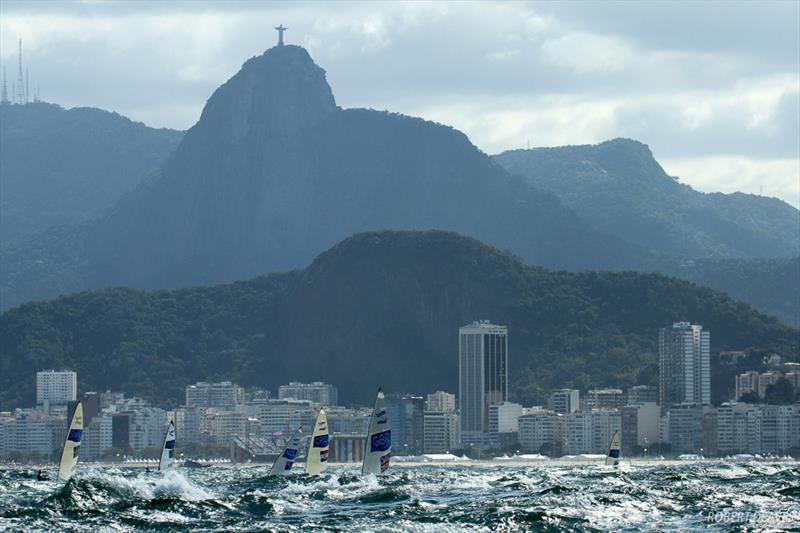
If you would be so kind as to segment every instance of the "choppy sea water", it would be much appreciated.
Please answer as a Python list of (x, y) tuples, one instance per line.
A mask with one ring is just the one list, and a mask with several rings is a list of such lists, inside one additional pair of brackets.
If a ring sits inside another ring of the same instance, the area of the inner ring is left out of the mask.
[(334, 466), (322, 477), (310, 477), (298, 472), (286, 477), (267, 477), (268, 467), (187, 469), (179, 468), (166, 474), (80, 464), (77, 476), (66, 485), (54, 481), (36, 482), (34, 470), (0, 470), (0, 530), (21, 531), (503, 531), (689, 530), (800, 529), (800, 463), (759, 463), (737, 464), (706, 462), (693, 464), (653, 465), (624, 465), (618, 472), (595, 465), (542, 466), (489, 465), (401, 466), (380, 477), (360, 477), (356, 465)]

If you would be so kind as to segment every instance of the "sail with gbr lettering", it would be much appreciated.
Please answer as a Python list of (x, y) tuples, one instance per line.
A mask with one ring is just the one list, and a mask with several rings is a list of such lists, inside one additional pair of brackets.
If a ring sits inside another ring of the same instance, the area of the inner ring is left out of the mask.
[(175, 459), (174, 457), (176, 444), (176, 428), (173, 420), (170, 420), (165, 435), (162, 447), (162, 452), (159, 464), (159, 471), (164, 471), (170, 468), (174, 465)]
[(364, 459), (362, 467), (362, 475), (371, 474), (378, 475), (388, 470), (391, 453), (391, 433), (386, 406), (385, 396), (381, 389), (378, 390), (370, 422), (364, 452)]
[(316, 475), (321, 473), (327, 468), (329, 447), (329, 438), (327, 420), (324, 410), (320, 410), (314, 428), (309, 445), (305, 469), (306, 474)]
[(60, 480), (67, 481), (72, 477), (76, 465), (77, 465), (83, 430), (83, 413), (82, 402), (78, 401), (75, 410), (70, 421), (68, 430), (62, 450), (59, 466), (58, 477)]
[(282, 452), (273, 464), (268, 475), (281, 475), (288, 474), (292, 467), (297, 457), (300, 445), (301, 428), (298, 428), (286, 444)]

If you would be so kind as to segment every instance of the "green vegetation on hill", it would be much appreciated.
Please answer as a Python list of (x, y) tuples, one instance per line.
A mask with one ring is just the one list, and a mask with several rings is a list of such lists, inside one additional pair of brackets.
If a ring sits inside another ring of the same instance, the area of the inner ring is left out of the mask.
[[(326, 380), (339, 386), (342, 400), (366, 403), (379, 383), (385, 390), (424, 393), (439, 389), (457, 391), (457, 327), (482, 318), (509, 325), (512, 397), (527, 404), (542, 402), (546, 393), (554, 387), (628, 386), (656, 382), (657, 329), (682, 319), (702, 324), (712, 332), (712, 359), (716, 370), (719, 351), (738, 349), (771, 351), (796, 360), (800, 351), (799, 332), (719, 293), (682, 281), (653, 274), (593, 272), (574, 274), (526, 266), (514, 257), (472, 239), (445, 232), (376, 232), (356, 235), (327, 250), (304, 270), (267, 276), (233, 284), (168, 291), (109, 289), (87, 292), (17, 307), (0, 316), (0, 409), (34, 403), (34, 372), (44, 368), (72, 368), (78, 372), (80, 390), (119, 389), (161, 402), (179, 404), (186, 384), (199, 380), (231, 379), (247, 386), (275, 387), (289, 380)], [(717, 401), (729, 385), (712, 380)]]
[(726, 293), (735, 299), (747, 302), (759, 311), (770, 314), (777, 317), (790, 326), (800, 327), (800, 257), (793, 258), (709, 258), (686, 261), (670, 261), (665, 259), (653, 269), (680, 278)]
[(507, 151), (492, 158), (511, 173), (523, 176), (530, 184), (553, 193), (595, 228), (662, 255), (688, 257), (791, 257), (800, 254), (800, 211), (777, 199), (745, 194), (701, 193), (667, 175), (645, 144), (627, 139), (616, 139), (595, 145), (575, 146)]
[(141, 183), (175, 148), (184, 133), (166, 129), (153, 129), (114, 113), (91, 108), (64, 109), (57, 105), (38, 102), (26, 105), (0, 105), (0, 229), (0, 245), (4, 247), (52, 226), (83, 223), (97, 218), (123, 196)]

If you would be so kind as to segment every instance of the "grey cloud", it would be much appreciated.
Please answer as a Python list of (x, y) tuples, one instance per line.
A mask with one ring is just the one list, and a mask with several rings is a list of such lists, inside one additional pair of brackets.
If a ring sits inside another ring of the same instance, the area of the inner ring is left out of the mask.
[[(726, 153), (758, 157), (800, 157), (798, 84), (785, 89), (776, 112), (755, 128), (735, 112), (714, 114), (693, 128), (682, 118), (681, 95), (701, 92), (705, 98), (729, 98), (739, 85), (789, 77), (800, 80), (800, 5), (796, 2), (762, 3), (674, 2), (442, 3), (247, 2), (16, 2), (4, 0), (0, 6), (0, 38), (3, 60), (12, 75), (16, 56), (9, 21), (25, 17), (27, 58), (33, 84), (40, 83), (44, 99), (68, 106), (89, 105), (116, 111), (151, 125), (187, 128), (195, 122), (208, 96), (250, 57), (275, 44), (274, 24), (288, 25), (287, 41), (307, 46), (318, 64), (325, 69), (338, 103), (346, 107), (371, 107), (411, 113), (455, 105), (487, 115), (498, 109), (538, 113), (564, 99), (586, 104), (587, 114), (599, 109), (598, 116), (584, 121), (593, 131), (574, 131), (575, 142), (600, 141), (595, 135), (630, 136), (649, 143), (659, 155), (685, 157)], [(488, 150), (520, 147), (519, 134), (464, 129), (481, 146), (481, 139), (494, 139)], [(605, 38), (617, 47), (603, 57), (610, 68), (577, 69), (574, 61), (595, 52)], [(502, 120), (471, 120), (480, 128), (506, 128)], [(606, 118), (603, 110), (609, 101), (626, 101)], [(79, 35), (68, 30), (77, 20), (87, 26)], [(538, 129), (536, 143), (547, 144), (547, 129)], [(37, 29), (46, 18), (59, 31)], [(118, 32), (102, 28), (110, 21), (120, 25)], [(625, 57), (613, 58), (620, 49)]]
[(635, 138), (657, 147), (659, 154), (668, 157), (679, 157), (735, 154), (756, 158), (800, 158), (800, 107), (798, 103), (800, 92), (784, 93), (770, 118), (760, 127), (748, 127), (749, 117), (733, 112), (717, 112), (695, 128), (687, 127), (686, 120), (677, 109), (670, 109), (669, 104), (648, 103), (623, 107), (616, 112), (614, 119), (620, 136)]
[(744, 55), (775, 68), (797, 68), (800, 45), (800, 3), (792, 1), (741, 1), (683, 2), (650, 0), (646, 2), (619, 1), (609, 2), (583, 1), (533, 3), (529, 8), (565, 20), (585, 30), (626, 36), (647, 49), (680, 50), (699, 52), (728, 52)]

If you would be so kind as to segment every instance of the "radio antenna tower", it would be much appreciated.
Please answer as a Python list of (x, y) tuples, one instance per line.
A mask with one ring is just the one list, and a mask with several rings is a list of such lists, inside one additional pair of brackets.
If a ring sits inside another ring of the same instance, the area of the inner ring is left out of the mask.
[(25, 89), (23, 77), (22, 56), (22, 43), (20, 38), (19, 40), (19, 49), (18, 72), (18, 77), (15, 88), (16, 88), (16, 92), (15, 97), (16, 103), (21, 104), (25, 104)]
[(0, 103), (5, 104), (9, 104), (7, 86), (6, 68), (4, 65), (3, 68), (2, 92), (0, 98)]
[(30, 101), (29, 82), (29, 74), (27, 66), (25, 69), (25, 102), (27, 105)]

